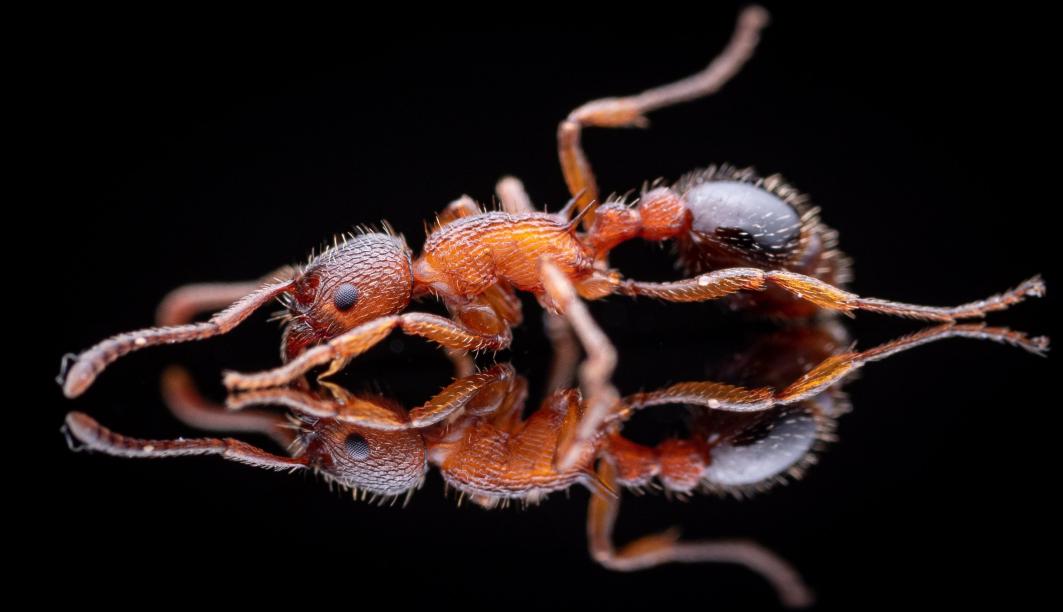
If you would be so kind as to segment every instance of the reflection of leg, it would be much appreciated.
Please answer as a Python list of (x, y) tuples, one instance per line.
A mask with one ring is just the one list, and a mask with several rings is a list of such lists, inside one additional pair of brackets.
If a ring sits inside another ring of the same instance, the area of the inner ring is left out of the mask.
[[(570, 387), (574, 379), (576, 365), (580, 354), (577, 341), (565, 317), (550, 313), (544, 313), (544, 326), (546, 334), (552, 345), (553, 357), (545, 391), (549, 393), (557, 389)], [(521, 181), (515, 177), (507, 176), (500, 180), (496, 186), (496, 193), (504, 211), (514, 214), (534, 212), (535, 208)]]
[[(593, 558), (607, 568), (620, 571), (632, 571), (650, 568), (666, 563), (687, 563), (710, 562), (730, 563), (742, 565), (759, 574), (772, 584), (782, 602), (787, 606), (798, 607), (809, 606), (813, 601), (813, 594), (792, 566), (773, 552), (753, 542), (733, 540), (682, 542), (676, 530), (644, 536), (618, 549), (613, 545), (613, 531), (619, 511), (620, 498), (602, 495), (592, 495), (589, 506), (587, 529), (590, 551)], [(599, 462), (598, 477), (605, 486), (617, 490), (616, 469), (606, 458)]]
[(1012, 290), (981, 300), (954, 307), (935, 307), (900, 303), (873, 298), (864, 298), (814, 278), (785, 270), (767, 271), (754, 268), (726, 268), (676, 282), (652, 283), (627, 280), (621, 283), (618, 292), (627, 295), (652, 297), (675, 302), (692, 302), (713, 300), (741, 291), (762, 289), (771, 284), (782, 288), (799, 298), (812, 303), (821, 308), (850, 314), (857, 309), (913, 319), (947, 322), (960, 319), (981, 317), (990, 312), (1004, 310), (1028, 297), (1040, 297), (1044, 295), (1045, 285), (1039, 277), (1030, 278)]
[(899, 352), (931, 342), (951, 338), (970, 338), (993, 341), (1019, 347), (1038, 355), (1047, 351), (1049, 340), (1045, 337), (1029, 338), (1023, 334), (1006, 328), (990, 327), (980, 324), (944, 324), (917, 332), (864, 351), (850, 351), (830, 356), (812, 368), (797, 380), (780, 391), (768, 387), (746, 388), (708, 381), (681, 382), (659, 390), (633, 394), (623, 399), (623, 407), (609, 418), (623, 421), (642, 408), (667, 404), (684, 404), (734, 412), (757, 412), (771, 409), (777, 406), (808, 400), (840, 382), (844, 378), (867, 363), (883, 359)]
[(114, 456), (134, 458), (156, 458), (197, 455), (219, 455), (228, 460), (266, 469), (279, 470), (293, 470), (307, 467), (305, 460), (275, 455), (235, 439), (202, 438), (167, 440), (150, 440), (130, 438), (109, 430), (84, 413), (72, 412), (67, 415), (64, 430), (68, 437), (68, 444), (75, 450), (80, 449), (78, 442), (85, 448)]
[(545, 332), (552, 346), (552, 359), (546, 387), (547, 394), (559, 389), (571, 387), (575, 378), (576, 369), (580, 356), (580, 350), (578, 342), (571, 327), (565, 317), (547, 312), (543, 316)]
[(241, 433), (256, 433), (267, 435), (285, 449), (295, 440), (295, 433), (285, 417), (274, 412), (252, 410), (236, 413), (227, 410), (222, 406), (209, 401), (200, 394), (192, 378), (184, 368), (177, 366), (171, 366), (162, 373), (161, 390), (164, 401), (173, 415), (188, 426), (205, 431)]
[(496, 195), (498, 198), (503, 211), (513, 214), (519, 214), (535, 212), (535, 208), (521, 181), (515, 177), (507, 176), (499, 180), (496, 186)]
[[(725, 49), (703, 71), (684, 79), (631, 96), (595, 100), (575, 109), (558, 127), (558, 150), (563, 173), (570, 192), (576, 199), (579, 212), (599, 198), (599, 190), (592, 170), (581, 144), (582, 127), (642, 127), (647, 125), (646, 114), (654, 110), (713, 94), (733, 76), (750, 57), (759, 39), (759, 32), (767, 24), (768, 16), (764, 8), (753, 6), (745, 9), (739, 17), (731, 40)], [(593, 216), (587, 215), (584, 227), (588, 227)]]
[(459, 410), (473, 404), (501, 404), (510, 391), (515, 377), (513, 368), (507, 364), (498, 364), (488, 370), (455, 380), (424, 404), (409, 411), (407, 415), (379, 402), (353, 395), (337, 385), (324, 383), (333, 393), (333, 398), (323, 398), (304, 390), (284, 387), (250, 391), (230, 396), (227, 404), (230, 409), (238, 410), (253, 405), (281, 405), (308, 416), (335, 419), (369, 429), (389, 431), (422, 428), (438, 423)]
[(615, 348), (594, 321), (585, 304), (577, 295), (574, 287), (565, 275), (553, 264), (545, 261), (542, 266), (543, 282), (548, 297), (556, 305), (570, 325), (582, 344), (588, 356), (579, 368), (579, 377), (584, 409), (582, 417), (576, 421), (568, 418), (559, 437), (557, 468), (562, 471), (571, 469), (586, 450), (587, 445), (592, 444), (602, 425), (618, 405), (620, 395), (610, 381), (617, 359)]
[(275, 369), (253, 374), (227, 372), (224, 377), (224, 385), (231, 390), (259, 389), (287, 384), (296, 380), (312, 368), (353, 358), (372, 348), (397, 328), (408, 334), (421, 336), (448, 348), (467, 350), (500, 350), (508, 347), (511, 339), (511, 332), (505, 327), (500, 334), (486, 334), (437, 315), (422, 313), (405, 313), (407, 314), (382, 317), (359, 326), (325, 343), (309, 349), (287, 363)]

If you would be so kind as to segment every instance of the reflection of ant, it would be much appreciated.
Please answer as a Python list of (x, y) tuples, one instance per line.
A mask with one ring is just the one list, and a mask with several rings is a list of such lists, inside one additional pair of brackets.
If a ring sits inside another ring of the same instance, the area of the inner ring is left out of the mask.
[[(619, 548), (612, 543), (621, 489), (659, 488), (680, 496), (701, 490), (738, 494), (758, 490), (797, 474), (809, 464), (817, 444), (833, 435), (834, 419), (848, 408), (837, 383), (864, 364), (926, 342), (958, 336), (991, 339), (1039, 352), (1047, 346), (1044, 339), (1031, 340), (1019, 333), (976, 325), (941, 325), (862, 352), (848, 351), (841, 327), (829, 322), (816, 327), (795, 326), (758, 344), (734, 365), (738, 372), (764, 386), (737, 386), (713, 382), (686, 382), (621, 398), (610, 382), (614, 350), (575, 296), (562, 296), (561, 309), (589, 355), (580, 368), (581, 389), (555, 389), (527, 419), (523, 415), (528, 384), (507, 364), (461, 376), (423, 405), (408, 411), (379, 396), (356, 395), (327, 381), (314, 391), (306, 385), (246, 391), (229, 396), (229, 411), (201, 399), (185, 371), (171, 368), (164, 377), (164, 394), (176, 416), (201, 429), (262, 432), (289, 449), (290, 456), (275, 454), (232, 438), (139, 440), (109, 431), (84, 413), (69, 413), (65, 427), (71, 444), (117, 456), (151, 458), (189, 455), (216, 455), (260, 468), (295, 471), (309, 469), (355, 494), (393, 500), (420, 487), (429, 465), (435, 465), (449, 486), (488, 509), (515, 500), (533, 504), (547, 495), (579, 483), (592, 491), (588, 520), (589, 547), (595, 560), (612, 569), (630, 571), (670, 562), (732, 562), (751, 568), (771, 582), (785, 603), (804, 606), (812, 595), (791, 566), (763, 547), (747, 541), (680, 542), (675, 531), (646, 536)], [(650, 446), (623, 436), (622, 427), (638, 410), (665, 403), (691, 406), (688, 433)], [(178, 309), (172, 301), (160, 311), (164, 317), (191, 317), (196, 312), (194, 291)], [(293, 418), (245, 407), (277, 404), (291, 409)], [(572, 463), (560, 461), (566, 440), (571, 442)]]
[[(290, 311), (282, 342), (283, 367), (257, 374), (228, 373), (224, 383), (231, 389), (256, 389), (291, 383), (314, 367), (327, 365), (331, 375), (396, 329), (426, 338), (452, 350), (505, 349), (511, 343), (511, 328), (523, 318), (516, 291), (531, 292), (550, 313), (561, 313), (564, 303), (577, 297), (589, 300), (620, 294), (682, 302), (730, 299), (730, 304), (785, 318), (806, 318), (822, 310), (849, 313), (858, 310), (943, 322), (980, 316), (1043, 293), (1043, 284), (1037, 277), (1006, 293), (957, 307), (929, 307), (861, 297), (842, 288), (849, 279), (849, 262), (836, 248), (836, 233), (825, 226), (805, 197), (776, 176), (760, 179), (751, 171), (722, 166), (693, 173), (670, 187), (655, 186), (641, 194), (634, 206), (618, 200), (599, 204), (599, 190), (581, 144), (582, 128), (640, 126), (651, 111), (715, 93), (749, 58), (768, 19), (765, 10), (752, 6), (741, 13), (731, 42), (705, 70), (688, 78), (629, 97), (595, 100), (576, 109), (559, 125), (558, 142), (561, 167), (573, 199), (560, 213), (536, 212), (518, 180), (505, 178), (497, 188), (502, 211), (484, 212), (468, 197), (450, 204), (426, 239), (421, 256), (415, 258), (403, 240), (387, 232), (358, 234), (320, 255), (301, 271), (290, 270), (273, 282), (245, 293), (207, 322), (134, 331), (108, 338), (78, 355), (60, 381), (68, 398), (82, 394), (105, 367), (123, 355), (148, 346), (204, 339), (230, 331), (257, 309), (280, 297)], [(626, 280), (608, 266), (608, 255), (618, 244), (637, 238), (653, 241), (675, 240), (681, 262), (692, 277), (675, 282), (653, 283)], [(442, 300), (451, 317), (407, 311), (411, 300), (431, 295)], [(218, 296), (238, 297), (226, 286), (212, 288)], [(565, 452), (561, 464), (571, 466), (576, 456)]]

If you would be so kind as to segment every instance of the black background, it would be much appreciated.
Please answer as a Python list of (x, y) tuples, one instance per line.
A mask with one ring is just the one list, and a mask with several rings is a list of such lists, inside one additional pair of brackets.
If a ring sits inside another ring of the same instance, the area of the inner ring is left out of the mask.
[[(167, 290), (184, 282), (254, 278), (359, 223), (388, 219), (416, 248), (423, 238), (422, 222), (462, 192), (488, 202), (498, 176), (520, 175), (536, 202), (556, 209), (567, 197), (555, 158), (555, 123), (573, 107), (594, 97), (632, 93), (699, 70), (729, 37), (735, 8), (721, 5), (696, 16), (643, 19), (615, 29), (414, 34), (392, 24), (366, 25), (344, 35), (296, 29), (162, 32), (160, 23), (134, 31), (102, 23), (58, 33), (41, 103), (52, 178), (41, 183), (49, 244), (42, 264), (51, 270), (49, 346), (34, 367), (34, 381), (52, 375), (63, 353), (82, 349), (106, 335), (150, 324), (154, 306)], [(1048, 253), (1057, 235), (1058, 171), (1054, 44), (1036, 15), (997, 11), (925, 14), (885, 7), (862, 14), (779, 7), (754, 60), (719, 96), (653, 114), (651, 130), (590, 131), (584, 138), (604, 191), (623, 191), (720, 160), (780, 173), (811, 194), (857, 264), (854, 289), (863, 294), (929, 304), (954, 304), (1001, 290), (1039, 271), (1056, 290)], [(486, 512), (445, 497), (434, 474), (406, 509), (372, 507), (334, 493), (312, 477), (272, 474), (209, 459), (138, 462), (68, 452), (57, 430), (66, 411), (79, 408), (125, 433), (165, 437), (192, 433), (167, 415), (157, 391), (157, 375), (168, 362), (185, 363), (212, 397), (221, 397), (218, 373), (225, 368), (249, 370), (276, 364), (279, 333), (263, 313), (225, 339), (148, 351), (116, 363), (84, 397), (66, 402), (54, 386), (43, 392), (46, 427), (39, 440), (56, 480), (41, 477), (45, 546), (35, 552), (77, 592), (121, 593), (132, 585), (192, 596), (208, 585), (246, 597), (325, 588), (361, 606), (372, 592), (405, 604), (662, 606), (689, 602), (721, 609), (775, 605), (761, 580), (731, 566), (671, 566), (633, 575), (611, 574), (593, 565), (584, 549), (585, 490), (555, 496), (539, 508)], [(802, 481), (749, 500), (628, 498), (621, 518), (620, 539), (679, 523), (688, 537), (753, 537), (795, 562), (827, 607), (874, 603), (1026, 601), (1046, 594), (1045, 567), (1028, 552), (1031, 545), (1052, 556), (1057, 533), (1051, 496), (1057, 472), (1050, 418), (1051, 361), (995, 345), (955, 339), (875, 364), (849, 386), (856, 410), (841, 420), (840, 439)], [(613, 299), (592, 309), (622, 350), (617, 381), (622, 393), (704, 376), (713, 362), (771, 326), (724, 315), (710, 305), (669, 305)], [(380, 388), (413, 406), (450, 379), (446, 359), (422, 341), (402, 340), (357, 361), (343, 377), (352, 388)], [(533, 302), (510, 354), (519, 368), (541, 382), (548, 355)], [(613, 263), (635, 278), (672, 278), (666, 250), (633, 243), (619, 250)], [(921, 326), (863, 314), (849, 328), (864, 348)], [(1036, 334), (1050, 333), (1051, 295), (993, 319)]]

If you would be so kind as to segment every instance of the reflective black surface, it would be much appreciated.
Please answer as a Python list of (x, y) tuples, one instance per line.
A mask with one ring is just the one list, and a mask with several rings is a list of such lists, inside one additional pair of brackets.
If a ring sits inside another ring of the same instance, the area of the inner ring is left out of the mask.
[[(50, 105), (58, 151), (50, 193), (80, 207), (48, 220), (56, 248), (43, 255), (52, 285), (34, 284), (49, 294), (81, 297), (48, 302), (47, 351), (32, 367), (34, 380), (49, 380), (64, 353), (81, 349), (109, 334), (151, 324), (154, 307), (168, 289), (189, 281), (249, 279), (306, 256), (310, 248), (356, 224), (387, 219), (419, 247), (423, 222), (461, 193), (489, 201), (494, 180), (509, 172), (522, 178), (536, 203), (556, 208), (567, 198), (557, 166), (554, 133), (557, 121), (576, 105), (598, 96), (630, 93), (701, 68), (728, 38), (734, 11), (722, 6), (694, 32), (672, 32), (675, 16), (620, 32), (496, 32), (424, 37), (403, 32), (387, 42), (322, 36), (311, 45), (210, 37), (209, 42), (144, 35), (72, 36)], [(782, 174), (813, 197), (855, 261), (855, 290), (861, 294), (927, 304), (959, 303), (1004, 289), (1039, 271), (1046, 275), (1050, 295), (992, 320), (1034, 334), (1052, 334), (1057, 275), (1046, 253), (1056, 233), (1049, 214), (1056, 188), (1045, 146), (1058, 135), (1044, 27), (1013, 14), (918, 15), (892, 8), (874, 16), (773, 9), (775, 20), (749, 68), (715, 97), (654, 114), (651, 130), (588, 131), (586, 144), (604, 191), (626, 191), (660, 175), (672, 179), (698, 166), (723, 160)], [(115, 364), (83, 398), (70, 402), (52, 385), (42, 392), (46, 426), (36, 438), (58, 483), (42, 474), (37, 495), (54, 512), (36, 554), (78, 587), (120, 592), (126, 583), (193, 592), (208, 584), (251, 595), (323, 582), (353, 595), (365, 588), (414, 606), (444, 599), (463, 604), (711, 605), (717, 608), (774, 606), (774, 596), (755, 576), (731, 567), (678, 566), (625, 576), (599, 569), (587, 557), (584, 533), (585, 491), (556, 496), (530, 511), (457, 508), (433, 476), (405, 510), (353, 502), (309, 477), (266, 473), (212, 460), (137, 462), (68, 452), (58, 429), (67, 410), (83, 410), (125, 434), (166, 437), (192, 433), (167, 414), (158, 395), (158, 375), (168, 363), (184, 363), (213, 397), (221, 398), (220, 371), (278, 364), (279, 330), (260, 314), (229, 336), (205, 343), (148, 350)], [(1057, 533), (1050, 498), (1058, 460), (1053, 451), (1054, 361), (988, 343), (958, 340), (921, 348), (873, 366), (847, 387), (855, 408), (839, 422), (838, 438), (802, 481), (742, 501), (702, 496), (682, 504), (656, 496), (628, 499), (617, 531), (621, 539), (676, 524), (690, 537), (751, 537), (773, 548), (800, 568), (826, 608), (921, 601), (944, 604), (1036, 599), (1048, 592), (1045, 567), (1027, 553), (1031, 543), (1050, 555)], [(613, 298), (591, 309), (621, 350), (616, 381), (623, 393), (706, 376), (771, 324), (722, 313), (711, 305), (670, 305)], [(384, 392), (414, 406), (450, 380), (450, 363), (424, 342), (396, 336), (344, 372), (345, 385)], [(540, 389), (549, 357), (535, 303), (526, 304), (526, 324), (516, 332), (512, 360)], [(634, 243), (619, 250), (613, 262), (631, 277), (674, 278), (667, 249)], [(860, 314), (849, 330), (865, 348), (920, 325)]]

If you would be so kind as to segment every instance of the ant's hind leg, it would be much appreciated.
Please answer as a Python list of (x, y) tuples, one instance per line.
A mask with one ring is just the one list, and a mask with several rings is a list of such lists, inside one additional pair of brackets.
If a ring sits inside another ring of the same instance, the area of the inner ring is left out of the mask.
[[(576, 206), (580, 212), (593, 202), (599, 201), (599, 190), (589, 162), (581, 146), (581, 132), (583, 127), (643, 127), (648, 124), (645, 115), (651, 111), (713, 94), (735, 75), (750, 57), (759, 40), (759, 33), (768, 23), (768, 14), (762, 7), (752, 6), (743, 10), (738, 19), (732, 38), (725, 48), (704, 70), (687, 78), (631, 96), (595, 100), (579, 107), (560, 123), (558, 130), (558, 151), (564, 177), (570, 192), (577, 200)], [(593, 218), (592, 213), (584, 216), (584, 228), (589, 228)]]
[[(754, 542), (738, 540), (699, 541), (687, 542), (679, 541), (678, 531), (672, 530), (641, 537), (618, 549), (613, 542), (613, 531), (618, 516), (620, 503), (619, 497), (592, 495), (589, 503), (587, 528), (590, 552), (595, 561), (610, 569), (621, 571), (633, 571), (650, 568), (666, 563), (692, 563), (709, 562), (730, 563), (744, 566), (760, 575), (774, 587), (781, 602), (790, 607), (805, 607), (813, 603), (813, 594), (792, 565), (771, 551)], [(607, 458), (599, 461), (598, 477), (604, 486), (618, 491), (616, 469)]]
[(849, 314), (861, 310), (926, 321), (950, 322), (962, 319), (982, 317), (988, 313), (1003, 310), (1023, 301), (1028, 297), (1042, 297), (1046, 287), (1039, 276), (1028, 279), (1015, 288), (988, 298), (953, 307), (936, 307), (901, 303), (873, 298), (864, 298), (809, 276), (783, 270), (767, 271), (754, 268), (727, 268), (700, 275), (696, 277), (674, 282), (652, 283), (627, 280), (620, 283), (617, 292), (625, 295), (653, 297), (674, 302), (694, 302), (718, 299), (740, 291), (759, 290), (770, 284), (783, 288), (796, 297), (810, 302), (823, 309)]

